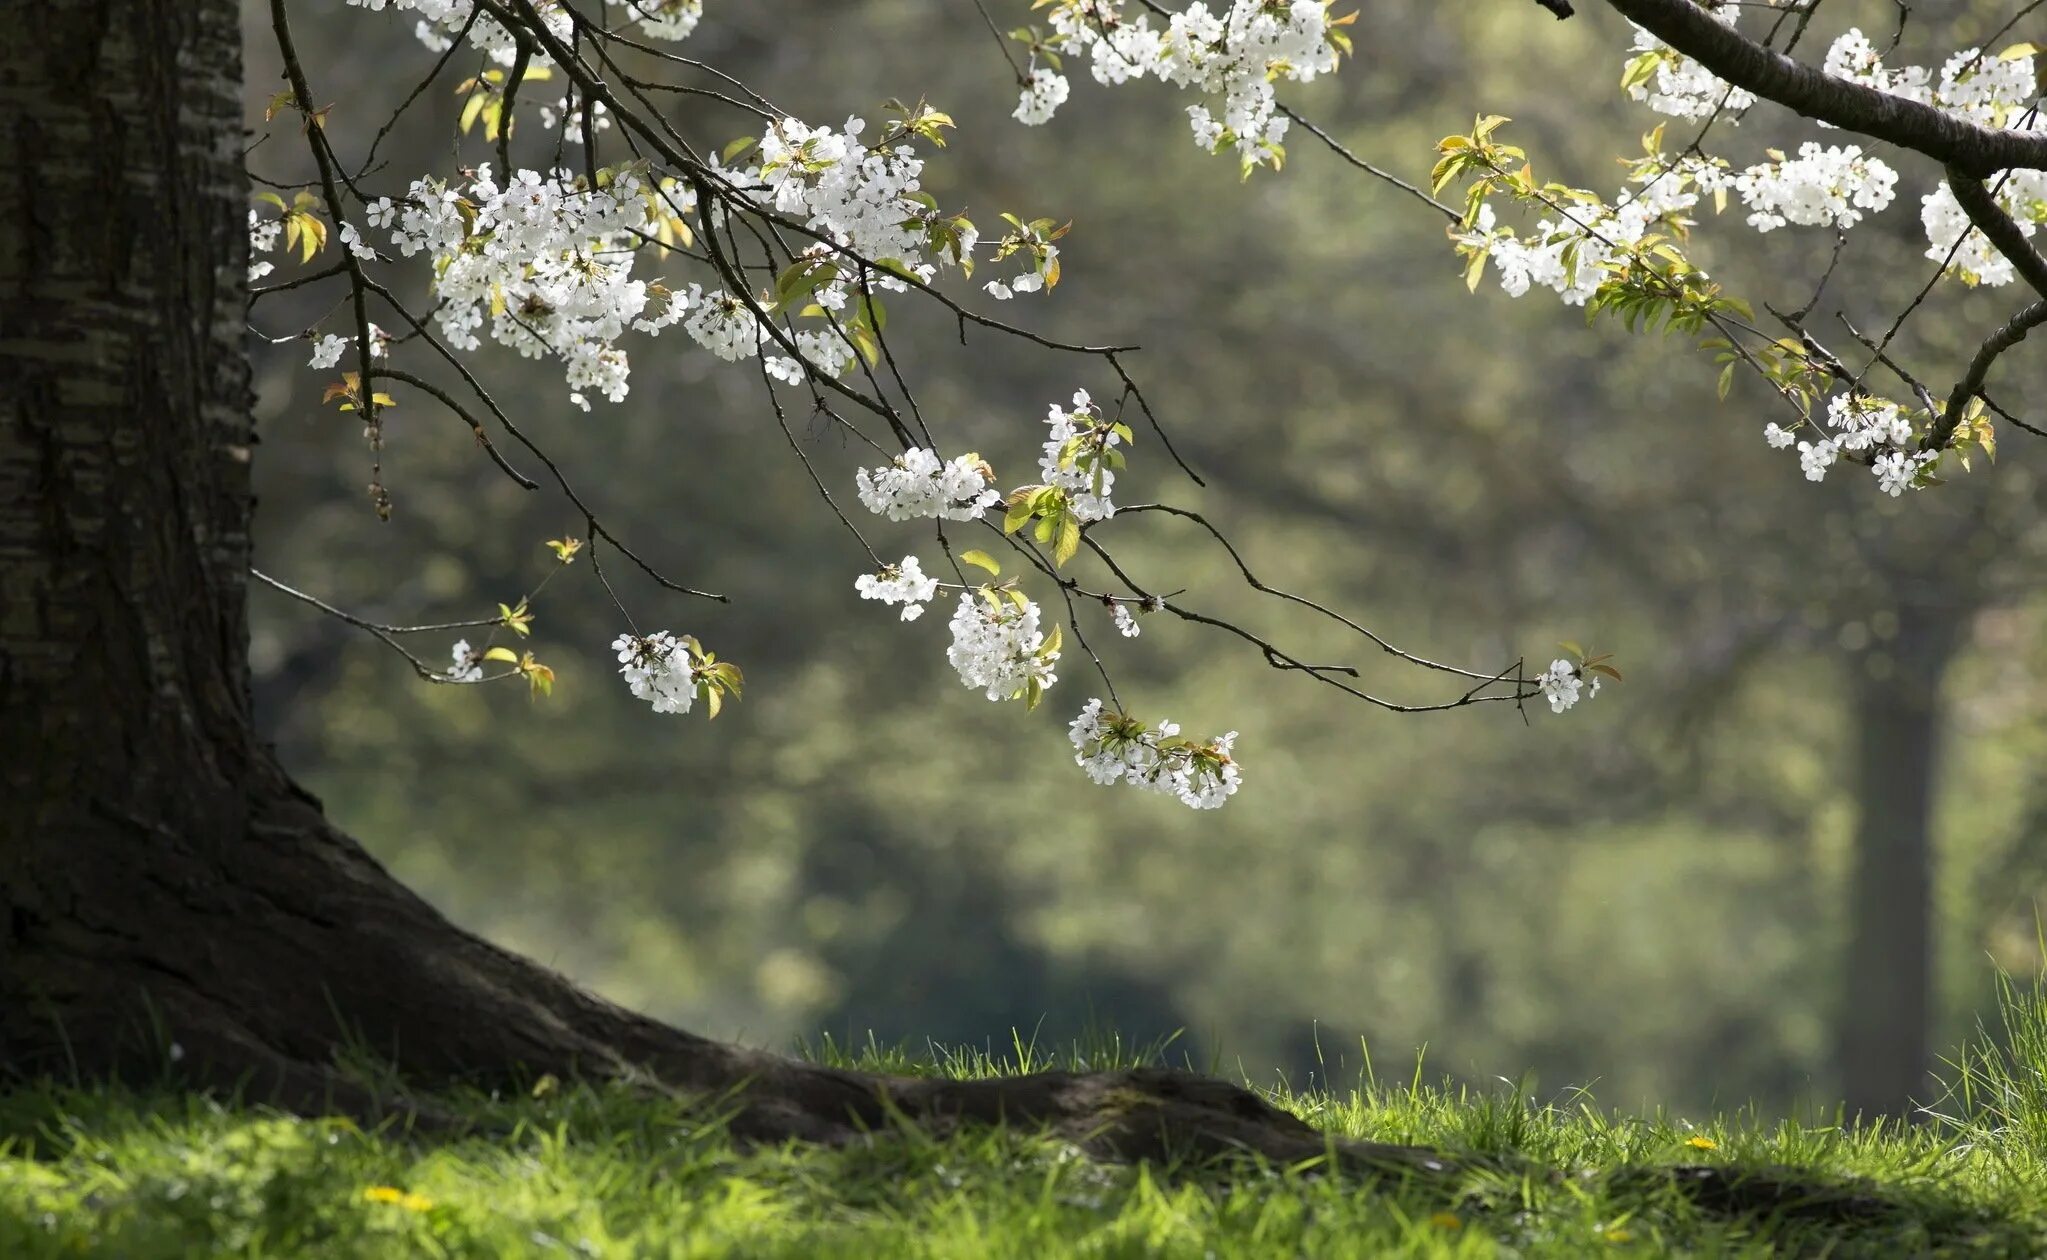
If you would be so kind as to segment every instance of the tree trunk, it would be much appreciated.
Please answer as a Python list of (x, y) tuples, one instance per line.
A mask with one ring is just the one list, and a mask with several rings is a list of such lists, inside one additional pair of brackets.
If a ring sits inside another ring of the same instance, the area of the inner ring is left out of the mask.
[[(361, 1049), (418, 1086), (580, 1073), (735, 1099), (742, 1137), (848, 1139), (897, 1117), (1044, 1123), (1107, 1155), (1244, 1148), (1291, 1160), (1323, 1151), (1320, 1134), (1242, 1089), (1184, 1073), (1139, 1071), (951, 1083), (835, 1071), (692, 1036), (624, 1011), (454, 927), (328, 823), (253, 736), (246, 657), (252, 432), (244, 338), (247, 188), (241, 166), (239, 6), (229, 0), (0, 0), (0, 278), (0, 936), (0, 1077), (159, 1078), (172, 1066), (198, 1087), (235, 1088), (294, 1109), (376, 1110), (369, 1086), (335, 1069), (337, 1050)], [(1427, 1152), (1357, 1144), (1351, 1154), (1370, 1163), (1435, 1163)]]
[(1925, 1101), (1930, 1081), (1933, 973), (1931, 820), (1940, 736), (1939, 685), (1958, 640), (1958, 627), (1950, 612), (1902, 609), (1900, 632), (1892, 646), (1896, 675), (1882, 680), (1857, 670), (1851, 705), (1856, 755), (1854, 782), (1859, 806), (1848, 906), (1848, 935), (1836, 1052), (1842, 1095), (1851, 1115), (1906, 1115), (1912, 1100)]

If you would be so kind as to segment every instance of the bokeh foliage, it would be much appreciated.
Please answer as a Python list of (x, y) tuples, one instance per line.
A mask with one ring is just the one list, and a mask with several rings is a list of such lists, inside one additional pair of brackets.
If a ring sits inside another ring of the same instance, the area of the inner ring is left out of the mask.
[[(944, 668), (942, 617), (906, 626), (852, 592), (861, 561), (784, 447), (755, 376), (670, 339), (639, 348), (628, 402), (583, 415), (550, 369), (493, 355), (490, 373), (619, 531), (681, 579), (734, 597), (713, 607), (613, 573), (642, 626), (690, 631), (747, 669), (747, 698), (713, 723), (657, 717), (625, 695), (603, 646), (623, 627), (581, 565), (539, 602), (534, 646), (560, 673), (554, 695), (422, 686), (374, 641), (259, 592), (254, 658), (264, 721), (336, 818), (458, 920), (632, 1004), (701, 1030), (778, 1044), (798, 1035), (1007, 1044), (1011, 1031), (1109, 1025), (1265, 1076), (1356, 1070), (1361, 1037), (1383, 1061), (1425, 1044), (1434, 1069), (1598, 1086), (1611, 1104), (1793, 1103), (1829, 1093), (1828, 1032), (1843, 964), (1841, 903), (1856, 805), (1849, 696), (1864, 679), (1939, 687), (1949, 739), (1937, 769), (1942, 1045), (1988, 995), (1992, 960), (2030, 968), (2042, 861), (2040, 608), (2025, 579), (2042, 537), (2030, 438), (2011, 433), (2000, 468), (1894, 504), (1861, 484), (1810, 487), (1759, 439), (1770, 401), (1750, 382), (1717, 403), (1712, 364), (1685, 345), (1593, 327), (1543, 301), (1467, 295), (1438, 219), (1295, 135), (1286, 171), (1249, 180), (1193, 149), (1169, 93), (1083, 86), (1052, 127), (1018, 128), (1005, 65), (973, 7), (903, 0), (716, 0), (688, 52), (739, 74), (797, 115), (824, 121), (924, 94), (960, 122), (927, 181), (944, 202), (1073, 218), (1059, 292), (1010, 314), (1077, 340), (1142, 342), (1138, 368), (1210, 488), (1185, 487), (1142, 431), (1123, 495), (1149, 485), (1229, 519), (1262, 577), (1352, 611), (1397, 642), (1475, 666), (1576, 639), (1619, 653), (1629, 681), (1566, 719), (1499, 708), (1395, 718), (1266, 667), (1240, 644), (1153, 616), (1133, 644), (1096, 625), (1134, 710), (1242, 735), (1246, 789), (1218, 815), (1090, 786), (1070, 764), (1062, 722), (1091, 693), (1077, 659), (1036, 715), (987, 704)], [(502, 480), (455, 422), (415, 395), (389, 416), (384, 474), (397, 510), (381, 525), (360, 492), (368, 457), (293, 343), (259, 353), (263, 568), (354, 610), (396, 622), (477, 616), (532, 585), (572, 516)], [(1560, 25), (1532, 5), (1365, 6), (1355, 67), (1301, 95), (1302, 109), (1380, 163), (1419, 178), (1437, 138), (1496, 110), (1560, 178), (1606, 187), (1650, 120), (1616, 91), (1625, 35), (1605, 12)], [(954, 329), (899, 302), (890, 332), (938, 428), (1008, 470), (1033, 461), (1045, 406), (1080, 385), (1112, 392), (1073, 362)], [(404, 23), (322, 2), (300, 17), (341, 136), (380, 122), (429, 62)], [(1315, 656), (1350, 646), (1242, 588), (1224, 557), (1161, 524), (1117, 523), (1138, 562)], [(1707, 233), (1699, 254), (1757, 302), (1802, 303), (1832, 240), (1799, 230), (1759, 240), (1731, 217)], [(1926, 273), (1911, 199), (1900, 199), (1830, 291), (1845, 309), (1894, 309)], [(374, 189), (450, 164), (455, 75), (422, 102)], [(1963, 637), (1952, 667), (1928, 680), (1892, 648), (1903, 599), (1952, 613)], [(1902, 352), (1946, 364), (2010, 295), (1972, 295), (1966, 321), (1919, 321)], [(815, 425), (801, 433), (849, 497), (856, 453)], [(688, 104), (678, 123), (711, 146), (743, 132), (745, 120)], [(1424, 675), (1370, 658), (1376, 689), (1445, 699)], [(883, 553), (932, 552), (927, 536), (875, 526)], [(2041, 365), (2014, 354), (2002, 392), (2024, 401)], [(1951, 46), (2002, 6), (1977, 4), (1937, 34)], [(252, 41), (252, 120), (276, 71)], [(272, 333), (322, 312), (262, 310)]]

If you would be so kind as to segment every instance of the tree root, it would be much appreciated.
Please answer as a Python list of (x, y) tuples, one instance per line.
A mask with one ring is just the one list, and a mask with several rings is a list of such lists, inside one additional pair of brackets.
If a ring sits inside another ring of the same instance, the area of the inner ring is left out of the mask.
[[(109, 835), (107, 862), (85, 861), (77, 869), (110, 872), (105, 886), (70, 898), (68, 918), (14, 923), (0, 962), (0, 1073), (161, 1083), (171, 1070), (193, 1087), (307, 1114), (347, 1114), (372, 1123), (397, 1118), (429, 1134), (464, 1124), (431, 1102), (434, 1090), (455, 1086), (520, 1088), (541, 1076), (627, 1082), (707, 1102), (742, 1143), (870, 1141), (906, 1126), (937, 1134), (983, 1124), (1053, 1134), (1097, 1159), (1193, 1167), (1231, 1156), (1364, 1178), (1439, 1178), (1451, 1194), (1466, 1173), (1504, 1165), (1421, 1147), (1333, 1138), (1239, 1086), (1184, 1071), (1152, 1068), (959, 1080), (897, 1076), (827, 1067), (698, 1037), (616, 1007), (552, 972), (456, 928), (322, 818), (317, 804), (278, 774), (252, 807), (246, 835), (213, 847), (162, 833)], [(1796, 1214), (1846, 1222), (1879, 1216), (1888, 1206), (1867, 1194), (1799, 1179), (1706, 1166), (1628, 1170), (1608, 1176), (1659, 1178), (1716, 1215)], [(392, 1084), (336, 1066), (350, 1056), (390, 1067)]]

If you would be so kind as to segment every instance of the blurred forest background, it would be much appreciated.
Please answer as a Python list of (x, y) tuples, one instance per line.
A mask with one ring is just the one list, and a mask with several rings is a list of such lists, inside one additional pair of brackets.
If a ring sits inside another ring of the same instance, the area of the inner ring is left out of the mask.
[[(1563, 718), (1501, 706), (1398, 718), (1269, 668), (1239, 642), (1153, 616), (1136, 642), (1096, 633), (1132, 708), (1204, 731), (1239, 728), (1247, 785), (1219, 814), (1089, 785), (1071, 763), (1063, 724), (1090, 692), (1076, 661), (1038, 713), (986, 703), (945, 667), (943, 610), (909, 626), (852, 590), (863, 563), (776, 432), (755, 372), (714, 362), (679, 334), (634, 343), (631, 397), (587, 415), (568, 405), (558, 370), (486, 351), (490, 376), (621, 534), (688, 583), (733, 595), (719, 607), (613, 573), (640, 624), (693, 632), (747, 669), (747, 698), (714, 722), (656, 716), (625, 692), (605, 645), (624, 628), (581, 562), (543, 593), (533, 647), (560, 672), (556, 694), (425, 686), (374, 640), (267, 591), (253, 596), (259, 710), (288, 762), (342, 824), (457, 920), (627, 1003), (701, 1031), (783, 1046), (796, 1037), (992, 1043), (1106, 1027), (1254, 1078), (1355, 1073), (1364, 1039), (1380, 1071), (1403, 1075), (1426, 1044), (1428, 1073), (1592, 1088), (1609, 1105), (1800, 1107), (1837, 1098), (1884, 1012), (1912, 1011), (1883, 907), (1924, 894), (1935, 907), (1929, 1045), (1950, 1046), (1988, 1005), (1995, 969), (2039, 966), (2034, 901), (2047, 885), (2041, 554), (2047, 537), (2034, 439), (2007, 431), (2002, 465), (1894, 503), (1851, 469), (1816, 487), (1760, 438), (1772, 401), (1747, 378), (1720, 404), (1707, 355), (1584, 321), (1547, 296), (1467, 295), (1437, 217), (1294, 131), (1287, 170), (1239, 182), (1235, 162), (1198, 153), (1174, 93), (1086, 81), (1050, 127), (1016, 126), (1012, 75), (970, 0), (715, 0), (685, 52), (734, 73), (801, 118), (826, 123), (925, 94), (960, 125), (925, 177), (943, 205), (1072, 218), (1059, 290), (998, 312), (1070, 339), (1142, 343), (1137, 370), (1209, 490), (1188, 487), (1142, 429), (1122, 498), (1168, 498), (1220, 514), (1268, 581), (1320, 597), (1419, 652), (1472, 665), (1551, 657), (1560, 638), (1618, 652), (1629, 681)], [(578, 528), (557, 497), (520, 492), (482, 458), (460, 424), (412, 392), (390, 418), (383, 471), (396, 514), (380, 525), (364, 495), (368, 452), (296, 342), (258, 349), (262, 568), (358, 613), (399, 623), (479, 617), (547, 571), (543, 540)], [(1532, 4), (1361, 3), (1355, 64), (1289, 99), (1366, 157), (1420, 179), (1439, 137), (1498, 111), (1544, 173), (1610, 190), (1653, 117), (1617, 91), (1628, 33), (1602, 5), (1560, 24)], [(898, 301), (890, 333), (953, 450), (976, 446), (1006, 472), (1034, 463), (1046, 406), (1081, 385), (1114, 396), (1098, 368), (986, 336), (959, 350), (952, 325)], [(431, 63), (404, 18), (304, 0), (295, 19), (344, 153), (352, 156)], [(1938, 173), (1905, 163), (1899, 203), (1857, 232), (1812, 327), (1839, 351), (1853, 348), (1833, 311), (1880, 329), (1928, 276), (1916, 202)], [(1122, 547), (1195, 597), (1316, 652), (1356, 650), (1241, 587), (1224, 557), (1151, 520), (1117, 521)], [(1755, 236), (1732, 211), (1699, 251), (1733, 291), (1786, 309), (1803, 303), (1834, 242), (1814, 228)], [(463, 57), (389, 141), (372, 192), (488, 156), (478, 136), (452, 146)], [(1897, 344), (1941, 391), (1979, 336), (2016, 303), (2009, 291), (1945, 296)], [(2010, 4), (1922, 5), (1903, 52), (1923, 63), (1989, 33)], [(748, 131), (747, 119), (680, 97), (677, 125), (708, 148)], [(1375, 689), (1415, 701), (1448, 697), (1428, 676), (1363, 660)], [(1999, 367), (2001, 402), (2033, 398), (2047, 375), (2031, 346)], [(251, 13), (250, 125), (259, 125), (278, 70)], [(1815, 133), (1754, 122), (1720, 140), (1734, 159)], [(849, 498), (856, 454), (816, 427), (803, 434)], [(1842, 3), (1814, 50), (1850, 19), (1888, 33), (1894, 5)], [(927, 534), (876, 522), (877, 548), (933, 556)], [(273, 336), (320, 317), (320, 303), (257, 309)], [(1021, 0), (987, 0), (1005, 26), (1029, 20)]]

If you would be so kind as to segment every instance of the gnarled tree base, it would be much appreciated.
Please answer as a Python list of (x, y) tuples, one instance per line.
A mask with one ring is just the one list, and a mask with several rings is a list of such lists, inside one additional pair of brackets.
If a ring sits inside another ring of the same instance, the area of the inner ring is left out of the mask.
[[(241, 836), (205, 844), (158, 831), (145, 838), (123, 832), (143, 824), (110, 818), (104, 842), (126, 862), (71, 865), (68, 915), (15, 912), (0, 958), (0, 1062), (11, 1075), (162, 1081), (173, 1045), (180, 1075), (194, 1085), (308, 1114), (436, 1116), (430, 1098), (386, 1096), (338, 1063), (355, 1051), (389, 1065), (409, 1087), (520, 1085), (542, 1075), (624, 1081), (705, 1098), (742, 1142), (863, 1141), (905, 1122), (941, 1133), (961, 1124), (997, 1124), (1056, 1134), (1098, 1159), (1165, 1162), (1244, 1154), (1287, 1165), (1322, 1157), (1353, 1173), (1453, 1178), (1470, 1163), (1427, 1148), (1331, 1138), (1240, 1086), (1168, 1068), (1046, 1073), (966, 1081), (845, 1071), (709, 1040), (631, 1013), (454, 926), (323, 818), (317, 804), (262, 758), (261, 791)], [(1664, 1179), (1710, 1212), (1863, 1220), (1886, 1213), (1889, 1205), (1856, 1189), (1714, 1166), (1618, 1170), (1617, 1177)], [(107, 873), (94, 887), (77, 887), (82, 869)]]
[[(1053, 1131), (1096, 1156), (1129, 1160), (1244, 1152), (1290, 1163), (1330, 1151), (1326, 1136), (1239, 1086), (1166, 1068), (1033, 1075), (969, 1081), (893, 1076), (829, 1068), (705, 1039), (626, 1011), (454, 926), (325, 820), (315, 803), (267, 764), (242, 837), (208, 843), (170, 834), (121, 835), (143, 824), (108, 818), (108, 847), (123, 854), (102, 887), (74, 890), (64, 917), (17, 917), (1, 976), (0, 1043), (10, 1070), (160, 1080), (173, 1045), (183, 1078), (299, 1111), (369, 1112), (409, 1104), (375, 1096), (359, 1077), (336, 1069), (337, 1057), (354, 1050), (393, 1067), (396, 1077), (425, 1090), (448, 1084), (497, 1085), (552, 1075), (635, 1081), (716, 1100), (741, 1140), (845, 1142), (906, 1120), (921, 1126), (996, 1123)], [(1424, 1148), (1342, 1142), (1343, 1157), (1381, 1167), (1444, 1171), (1448, 1162)]]

